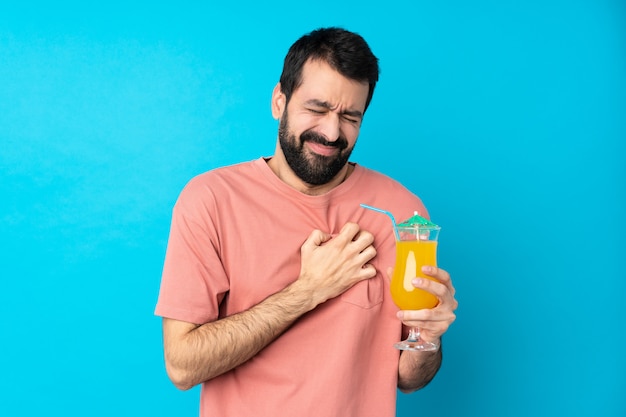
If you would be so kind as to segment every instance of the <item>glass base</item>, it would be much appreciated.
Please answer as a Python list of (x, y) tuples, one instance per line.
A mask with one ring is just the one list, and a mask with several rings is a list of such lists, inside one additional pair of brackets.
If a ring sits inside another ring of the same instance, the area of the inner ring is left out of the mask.
[(400, 350), (417, 351), (435, 351), (439, 349), (439, 347), (437, 344), (420, 340), (413, 340), (407, 339), (407, 340), (394, 344), (395, 348)]

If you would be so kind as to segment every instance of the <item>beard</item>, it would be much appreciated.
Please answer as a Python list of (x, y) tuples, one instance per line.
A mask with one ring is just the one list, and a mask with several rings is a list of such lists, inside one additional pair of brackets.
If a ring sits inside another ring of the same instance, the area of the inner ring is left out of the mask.
[[(287, 112), (285, 110), (279, 126), (278, 134), (280, 146), (288, 164), (292, 170), (301, 180), (310, 185), (322, 185), (328, 183), (338, 174), (348, 161), (354, 147), (349, 148), (347, 139), (341, 136), (334, 142), (327, 141), (323, 136), (311, 130), (306, 130), (300, 135), (299, 140), (289, 130)], [(307, 141), (337, 148), (338, 152), (334, 155), (330, 156), (319, 155), (308, 151), (304, 149), (304, 145)]]

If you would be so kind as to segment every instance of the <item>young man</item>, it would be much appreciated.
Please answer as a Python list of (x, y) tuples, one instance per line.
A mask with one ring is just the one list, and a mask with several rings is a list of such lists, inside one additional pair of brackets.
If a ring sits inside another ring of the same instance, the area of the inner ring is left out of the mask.
[(183, 190), (175, 206), (156, 314), (163, 317), (164, 348), (167, 373), (176, 386), (185, 390), (202, 383), (200, 416), (338, 416), (395, 416), (396, 387), (408, 392), (423, 387), (434, 377), (441, 363), (441, 352), (399, 352), (392, 345), (402, 337), (403, 325), (420, 327), (423, 339), (437, 343), (455, 318), (456, 301), (449, 275), (443, 269), (431, 268), (427, 273), (440, 281), (416, 280), (414, 285), (437, 295), (440, 304), (432, 310), (398, 312), (389, 295), (389, 268), (395, 262), (395, 239), (387, 217), (360, 208), (360, 202), (390, 210), (400, 220), (426, 211), (420, 199), (392, 179), (348, 161), (357, 140), (361, 123), (378, 79), (378, 62), (361, 36), (338, 28), (320, 29), (302, 37), (289, 49), (280, 80), (272, 94), (272, 114), (280, 123), (275, 156), (210, 171), (193, 179)]

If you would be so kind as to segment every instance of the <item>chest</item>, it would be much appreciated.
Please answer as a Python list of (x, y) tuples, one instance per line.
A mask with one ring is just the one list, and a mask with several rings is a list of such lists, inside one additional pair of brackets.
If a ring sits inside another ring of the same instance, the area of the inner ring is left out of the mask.
[(258, 206), (245, 217), (245, 221), (239, 220), (233, 221), (227, 229), (220, 232), (220, 249), (222, 262), (230, 282), (230, 288), (223, 307), (223, 313), (228, 315), (247, 309), (273, 294), (283, 289), (297, 279), (301, 268), (301, 247), (313, 230), (317, 229), (332, 234), (338, 234), (346, 222), (356, 222), (364, 229), (374, 234), (377, 255), (371, 262), (378, 271), (377, 276), (369, 282), (359, 283), (341, 297), (364, 307), (368, 307), (382, 300), (383, 294), (388, 287), (387, 268), (393, 265), (395, 258), (395, 242), (387, 224), (372, 223), (361, 217), (362, 213), (357, 204), (345, 204), (335, 207), (304, 207), (293, 204), (282, 203), (269, 206)]

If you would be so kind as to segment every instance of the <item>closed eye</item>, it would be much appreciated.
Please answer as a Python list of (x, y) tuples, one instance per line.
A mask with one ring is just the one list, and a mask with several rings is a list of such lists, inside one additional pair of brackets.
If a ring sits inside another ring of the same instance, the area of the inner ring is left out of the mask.
[[(305, 106), (306, 110), (311, 113), (317, 115), (322, 115), (326, 114), (330, 111), (333, 111), (333, 107), (327, 102), (314, 99), (306, 101)], [(348, 110), (350, 109), (340, 112), (340, 117), (344, 120), (351, 124), (356, 125), (360, 124), (363, 116), (362, 112), (357, 110)]]
[(326, 109), (322, 110), (310, 108), (307, 110), (312, 113), (321, 115), (326, 113), (327, 111)]
[(348, 116), (344, 114), (342, 117), (343, 117), (343, 119), (350, 123), (354, 124), (358, 124), (359, 123), (359, 119), (356, 119), (352, 117)]

